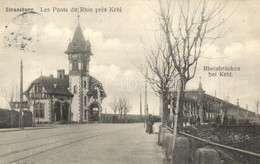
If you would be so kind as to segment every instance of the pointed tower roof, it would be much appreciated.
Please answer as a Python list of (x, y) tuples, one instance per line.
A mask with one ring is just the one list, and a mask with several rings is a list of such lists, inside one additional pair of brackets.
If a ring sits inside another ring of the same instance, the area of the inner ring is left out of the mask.
[(90, 42), (85, 40), (82, 30), (79, 23), (78, 24), (78, 25), (76, 29), (72, 40), (69, 44), (67, 50), (65, 52), (66, 54), (81, 53), (85, 53), (89, 52), (90, 54), (91, 55), (92, 55), (91, 50), (91, 46)]
[(72, 42), (85, 42), (85, 40), (82, 30), (80, 26), (80, 25), (79, 23), (76, 29), (73, 37)]

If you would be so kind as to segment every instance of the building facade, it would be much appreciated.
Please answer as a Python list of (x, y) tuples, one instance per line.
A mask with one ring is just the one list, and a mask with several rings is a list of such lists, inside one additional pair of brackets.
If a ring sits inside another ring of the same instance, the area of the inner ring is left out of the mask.
[(91, 45), (89, 41), (85, 39), (81, 29), (80, 24), (78, 24), (72, 40), (69, 44), (65, 53), (68, 57), (69, 65), (69, 73), (65, 74), (65, 69), (57, 70), (57, 78), (52, 75), (48, 76), (41, 76), (32, 82), (24, 93), (28, 99), (30, 108), (28, 109), (32, 111), (35, 122), (42, 122), (49, 123), (60, 122), (64, 123), (69, 122), (88, 122), (99, 121), (101, 117), (102, 108), (101, 104), (106, 95), (102, 85), (97, 79), (89, 75), (89, 68), (90, 56), (92, 56)]

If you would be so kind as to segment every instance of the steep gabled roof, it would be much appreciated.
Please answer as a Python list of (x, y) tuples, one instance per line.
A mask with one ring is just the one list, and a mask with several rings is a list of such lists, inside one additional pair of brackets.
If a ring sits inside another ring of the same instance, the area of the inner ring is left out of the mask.
[(69, 86), (69, 82), (67, 74), (65, 77), (64, 75), (64, 79), (60, 79), (51, 77), (41, 76), (33, 81), (25, 92), (25, 94), (29, 94), (30, 89), (31, 89), (34, 84), (41, 84), (44, 88), (48, 94), (55, 94), (62, 95), (73, 96), (73, 94), (68, 90)]
[(106, 94), (103, 87), (102, 83), (95, 78), (91, 76), (89, 76), (90, 78), (90, 84), (89, 82), (90, 88), (89, 86), (90, 90), (88, 93), (88, 95), (93, 95), (93, 92), (91, 88), (92, 85), (97, 85), (99, 88), (101, 93), (101, 97), (102, 99), (106, 97)]
[[(65, 74), (64, 79), (52, 78), (54, 77), (41, 76), (33, 81), (28, 88), (24, 93), (27, 94), (29, 94), (29, 92), (34, 84), (41, 84), (44, 88), (48, 94), (53, 94), (64, 95), (73, 96), (73, 94), (68, 90), (69, 86), (69, 76)], [(100, 90), (102, 99), (106, 97), (106, 94), (103, 87), (102, 83), (95, 78), (91, 76), (88, 77), (90, 77), (89, 86), (90, 89), (87, 94), (89, 95), (87, 96), (93, 96), (94, 93), (92, 89), (91, 90), (91, 86), (98, 86)], [(56, 84), (56, 88), (55, 86)]]

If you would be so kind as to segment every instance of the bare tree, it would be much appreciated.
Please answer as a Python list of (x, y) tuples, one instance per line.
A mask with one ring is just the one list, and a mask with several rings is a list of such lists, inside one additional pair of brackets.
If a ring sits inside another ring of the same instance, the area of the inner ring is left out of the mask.
[(109, 104), (113, 111), (116, 116), (118, 109), (119, 111), (118, 107), (118, 103), (116, 99), (116, 98), (111, 102), (109, 103), (111, 104)]
[(123, 109), (124, 103), (122, 97), (119, 97), (118, 100), (118, 104), (117, 102), (118, 106), (119, 117), (120, 123), (122, 120), (123, 113)]
[(13, 128), (13, 104), (11, 104), (15, 101), (19, 100), (19, 93), (17, 89), (17, 85), (16, 88), (11, 88), (9, 92), (5, 91), (7, 90), (2, 88), (2, 93), (6, 101), (10, 107), (11, 109), (11, 128)]
[(122, 118), (124, 115), (125, 119), (125, 123), (126, 121), (127, 112), (128, 113), (131, 111), (132, 107), (132, 106), (129, 101), (129, 100), (124, 97), (119, 97), (117, 100), (116, 97), (113, 101), (113, 102), (110, 103), (110, 106), (113, 110), (116, 116), (117, 111), (119, 114), (119, 120), (122, 121)]
[(224, 24), (226, 20), (223, 16), (224, 10), (227, 6), (229, 4), (229, 0), (211, 0), (213, 1), (205, 0), (192, 1), (188, 0), (159, 0), (160, 7), (160, 11), (158, 12), (160, 25), (162, 31), (167, 43), (168, 50), (174, 65), (182, 81), (180, 88), (180, 97), (178, 117), (179, 117), (178, 122), (179, 130), (181, 130), (183, 126), (183, 112), (184, 90), (188, 81), (194, 77), (196, 72), (198, 61), (201, 56), (203, 51), (203, 47), (205, 40), (209, 40), (212, 45), (212, 42), (228, 33), (228, 31), (221, 30), (217, 30)]
[(127, 122), (127, 114), (131, 111), (132, 107), (132, 106), (129, 101), (129, 100), (124, 97), (123, 99), (122, 97), (123, 107), (123, 113), (125, 120), (126, 124)]
[(20, 100), (19, 99), (19, 93), (17, 87), (15, 89), (14, 87), (12, 88), (8, 91), (7, 90), (2, 88), (2, 93), (6, 101), (12, 110), (12, 102)]
[(172, 87), (173, 89), (175, 77), (177, 76), (177, 71), (176, 71), (174, 66), (170, 55), (168, 51), (167, 44), (165, 39), (154, 39), (157, 41), (156, 46), (149, 46), (145, 50), (145, 57), (146, 61), (145, 65), (145, 69), (140, 69), (143, 75), (148, 81), (151, 87), (156, 93), (160, 98), (160, 103), (162, 110), (162, 121), (164, 125), (167, 122), (170, 112), (167, 105), (168, 100), (167, 98), (167, 94)]

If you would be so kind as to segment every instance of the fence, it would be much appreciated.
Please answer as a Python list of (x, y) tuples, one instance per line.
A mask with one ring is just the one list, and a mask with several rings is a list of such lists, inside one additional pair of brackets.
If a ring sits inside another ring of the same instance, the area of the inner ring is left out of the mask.
[(101, 122), (104, 123), (132, 123), (143, 122), (144, 120), (144, 116), (136, 115), (129, 115), (131, 114), (124, 116), (123, 114), (122, 116), (113, 114), (103, 114), (102, 112), (101, 118)]
[[(0, 128), (9, 128), (13, 127), (15, 128), (19, 127), (19, 112), (14, 110), (0, 109)], [(24, 114), (22, 118), (23, 118), (23, 125), (24, 127), (28, 127), (32, 126), (32, 113), (29, 111), (23, 111)]]

